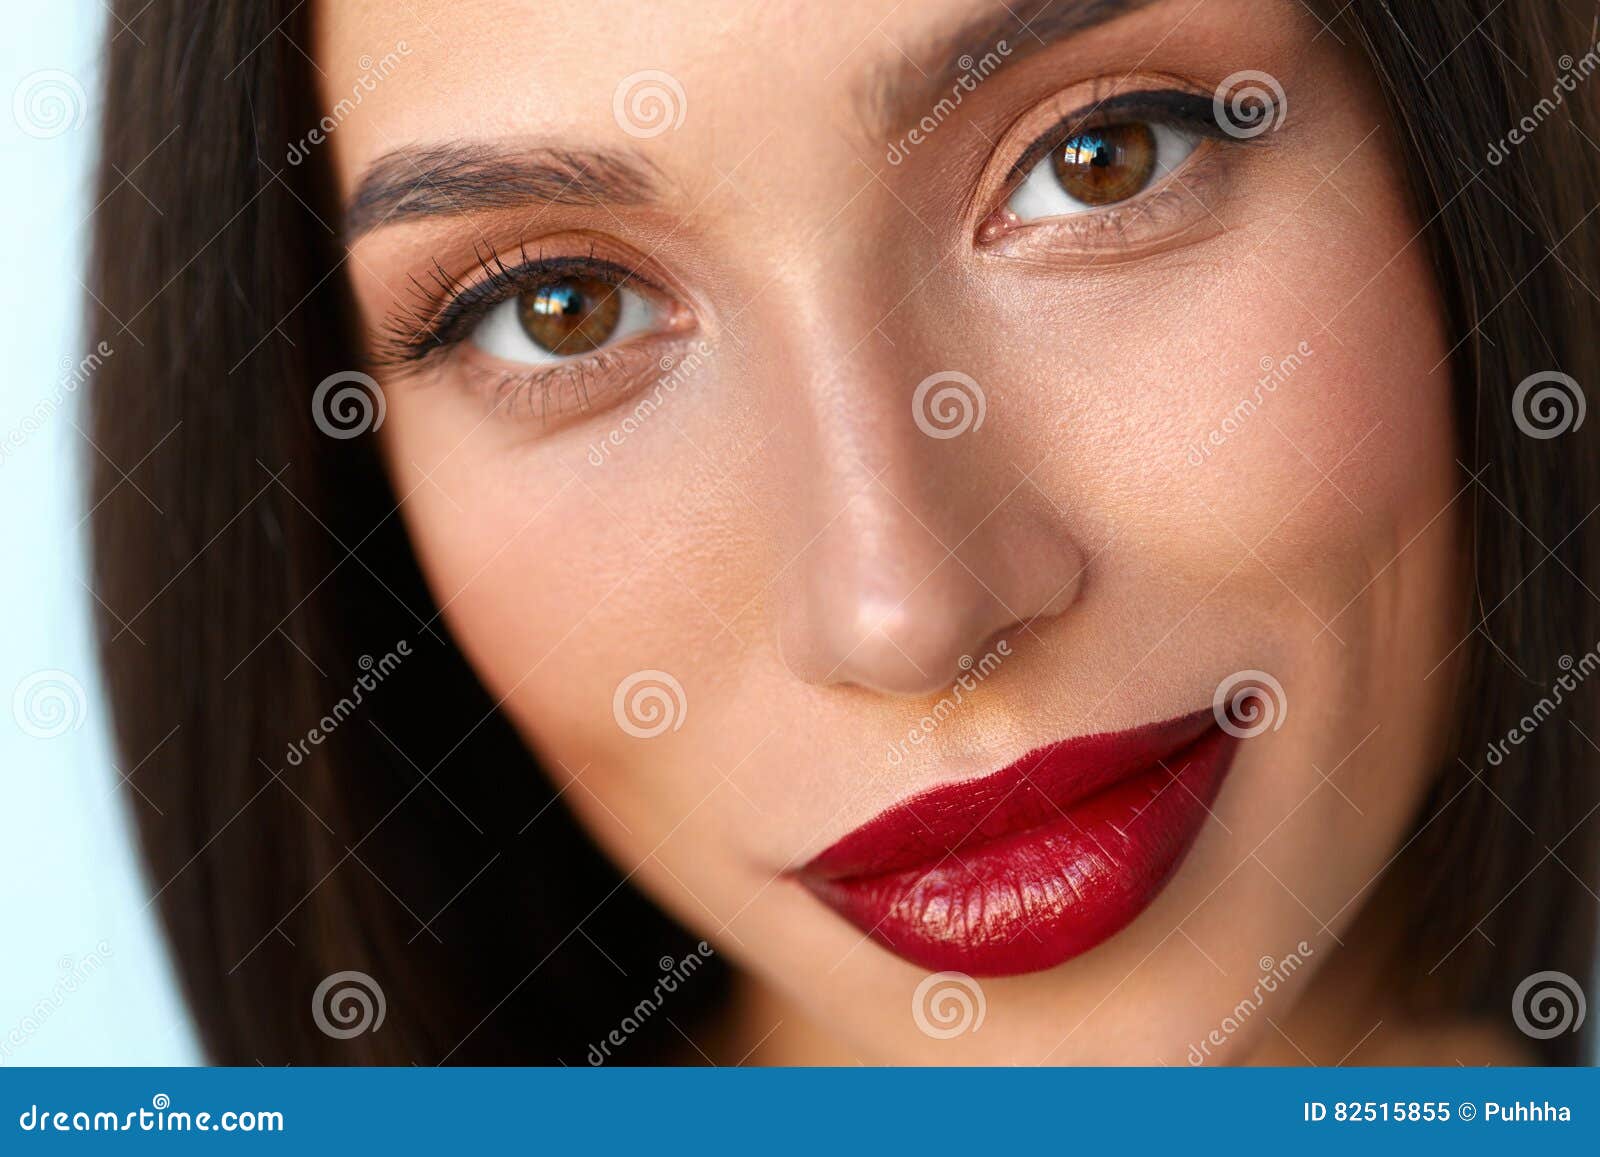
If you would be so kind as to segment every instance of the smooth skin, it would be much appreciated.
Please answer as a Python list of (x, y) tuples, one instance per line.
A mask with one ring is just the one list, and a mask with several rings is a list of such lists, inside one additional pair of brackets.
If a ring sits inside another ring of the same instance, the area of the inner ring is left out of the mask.
[[(1394, 1002), (1382, 963), (1400, 920), (1383, 875), (1406, 839), (1449, 728), (1467, 584), (1446, 330), (1387, 116), (1359, 60), (1290, 0), (1160, 0), (1048, 45), (1025, 41), (895, 164), (888, 150), (937, 100), (900, 109), (924, 77), (949, 76), (940, 45), (953, 30), (1005, 12), (984, 0), (773, 6), (721, 0), (684, 5), (377, 0), (320, 5), (316, 57), (329, 107), (400, 40), (409, 51), (328, 137), (342, 195), (395, 152), (474, 141), (524, 155), (545, 147), (626, 155), (653, 174), (651, 195), (584, 205), (525, 196), (428, 216), (399, 214), (362, 232), (347, 267), (371, 344), (417, 310), (416, 281), (483, 279), (475, 253), (602, 254), (659, 286), (654, 329), (581, 381), (509, 396), (494, 383), (529, 370), (467, 344), (403, 372), (377, 366), (388, 409), (381, 444), (403, 518), (450, 631), (581, 820), (631, 879), (736, 966), (738, 995), (724, 1020), (685, 1045), (686, 1059), (725, 1062), (1173, 1064), (1233, 1020), (1204, 1063), (1516, 1060), (1515, 1043), (1471, 1026), (1425, 1022)], [(860, 935), (785, 874), (899, 799), (991, 771), (1050, 741), (1166, 720), (1207, 706), (1220, 682), (1242, 670), (1268, 671), (1284, 688), (1283, 726), (1245, 742), (1194, 850), (1150, 909), (1100, 947), (1046, 972), (985, 981), (982, 1029), (938, 1040), (918, 1028), (912, 995), (927, 974)], [(1269, 73), (1285, 92), (1282, 125), (1252, 141), (1205, 140), (1148, 200), (1097, 226), (1048, 219), (995, 230), (1010, 165), (1063, 113), (1151, 87), (1208, 94), (1245, 69)], [(984, 422), (952, 438), (928, 437), (913, 417), (915, 387), (939, 370), (966, 373), (984, 393)], [(671, 728), (643, 739), (619, 726), (613, 694), (629, 675), (667, 671), (684, 692)], [(682, 122), (644, 137), (613, 111), (619, 83), (651, 69), (680, 85)], [(1011, 655), (901, 760), (887, 757), (964, 669), (1004, 640)], [(1262, 971), (1307, 942), (1306, 962), (1250, 1016), (1235, 1016)], [(594, 461), (663, 371), (703, 347), (690, 373)], [(1292, 369), (1243, 420), (1229, 420), (1271, 366), (1299, 353)]]

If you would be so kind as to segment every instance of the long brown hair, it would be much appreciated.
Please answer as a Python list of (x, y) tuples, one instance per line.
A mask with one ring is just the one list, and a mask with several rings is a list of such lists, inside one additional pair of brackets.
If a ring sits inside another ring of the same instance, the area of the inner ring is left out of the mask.
[[(152, 883), (208, 1054), (228, 1063), (580, 1063), (692, 943), (590, 845), (449, 638), (418, 572), (370, 438), (329, 439), (313, 424), (311, 391), (358, 359), (325, 149), (292, 166), (279, 160), (316, 120), (307, 7), (282, 0), (117, 0), (111, 25), (88, 333), (116, 348), (91, 385), (94, 589), (117, 740), (139, 790), (132, 802)], [(1434, 5), (1323, 1), (1320, 18), (1369, 65), (1392, 112), (1453, 335), (1462, 479), (1473, 532), (1474, 630), (1454, 747), (1403, 855), (1415, 867), (1407, 950), (1394, 975), (1452, 1015), (1506, 1017), (1516, 985), (1531, 973), (1555, 969), (1587, 982), (1595, 949), (1600, 711), (1588, 692), (1491, 762), (1487, 758), (1573, 656), (1600, 644), (1600, 600), (1588, 586), (1600, 482), (1593, 421), (1552, 439), (1529, 437), (1513, 412), (1514, 391), (1532, 374), (1560, 370), (1586, 387), (1600, 382), (1595, 199), (1600, 197), (1600, 133), (1592, 98), (1576, 92), (1496, 161), (1491, 152), (1594, 47), (1588, 20), (1548, 0), (1466, 0)], [(322, 1031), (310, 1007), (322, 981), (346, 970), (368, 973), (385, 998), (382, 1028), (348, 1037)], [(695, 1018), (723, 999), (726, 974), (708, 965), (674, 997), (673, 1019)], [(665, 1018), (645, 1018), (614, 1059), (663, 1060), (677, 1035)], [(1537, 1044), (1549, 1061), (1573, 1062), (1587, 1038), (1568, 1034)], [(359, 712), (338, 708), (361, 687)]]

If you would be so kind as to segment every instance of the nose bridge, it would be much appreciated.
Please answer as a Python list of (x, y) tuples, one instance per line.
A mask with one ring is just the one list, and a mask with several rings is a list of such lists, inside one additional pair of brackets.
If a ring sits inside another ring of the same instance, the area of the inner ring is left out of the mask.
[[(982, 394), (959, 399), (968, 375), (944, 373), (909, 354), (911, 335), (870, 335), (853, 349), (833, 351), (813, 332), (805, 337), (806, 356), (782, 358), (771, 370), (785, 377), (777, 394), (786, 400), (771, 460), (782, 523), (783, 580), (775, 585), (778, 640), (784, 660), (798, 677), (814, 683), (854, 684), (884, 693), (915, 696), (938, 692), (959, 673), (961, 660), (1010, 625), (1056, 611), (1072, 599), (1079, 565), (1070, 534), (1010, 463), (1023, 454), (1007, 453), (1005, 424), (975, 421)], [(930, 375), (939, 377), (928, 389), (917, 389)]]

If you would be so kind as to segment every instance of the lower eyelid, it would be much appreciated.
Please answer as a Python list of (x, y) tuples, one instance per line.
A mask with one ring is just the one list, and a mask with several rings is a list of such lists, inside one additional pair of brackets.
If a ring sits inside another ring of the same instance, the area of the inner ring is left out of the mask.
[(651, 334), (640, 334), (584, 355), (542, 364), (521, 364), (494, 358), (475, 349), (460, 350), (470, 356), (452, 360), (445, 372), (457, 379), (450, 384), (482, 400), (490, 415), (514, 423), (529, 423), (542, 433), (619, 404), (645, 390), (679, 360), (662, 352), (673, 349), (693, 327), (681, 326)]

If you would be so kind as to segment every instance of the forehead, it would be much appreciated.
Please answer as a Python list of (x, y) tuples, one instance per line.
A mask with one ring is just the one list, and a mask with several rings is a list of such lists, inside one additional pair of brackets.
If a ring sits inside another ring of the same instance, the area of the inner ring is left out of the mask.
[(333, 105), (363, 75), (362, 65), (396, 52), (400, 63), (366, 95), (360, 118), (399, 140), (546, 132), (628, 141), (614, 121), (613, 98), (620, 82), (634, 74), (664, 73), (675, 81), (696, 121), (728, 123), (742, 115), (770, 115), (787, 101), (813, 100), (817, 91), (845, 84), (860, 60), (893, 51), (894, 38), (911, 46), (919, 31), (983, 9), (969, 0), (919, 0), (914, 14), (883, 0), (806, 6), (729, 0), (688, 3), (597, 2), (554, 4), (532, 0), (367, 0), (361, 4), (323, 0), (316, 14), (315, 62), (321, 71), (324, 106)]
[[(323, 0), (315, 12), (313, 53), (323, 107), (338, 125), (333, 152), (347, 191), (351, 172), (400, 146), (472, 138), (520, 138), (585, 147), (649, 145), (661, 157), (690, 153), (710, 168), (730, 169), (765, 139), (821, 127), (868, 151), (882, 144), (897, 112), (921, 113), (989, 55), (990, 67), (1027, 56), (1049, 39), (1136, 9), (1168, 7), (1158, 0), (837, 0), (816, 4), (714, 0), (662, 3), (615, 0), (559, 5), (531, 0)], [(892, 107), (901, 97), (911, 102), (909, 110)]]

